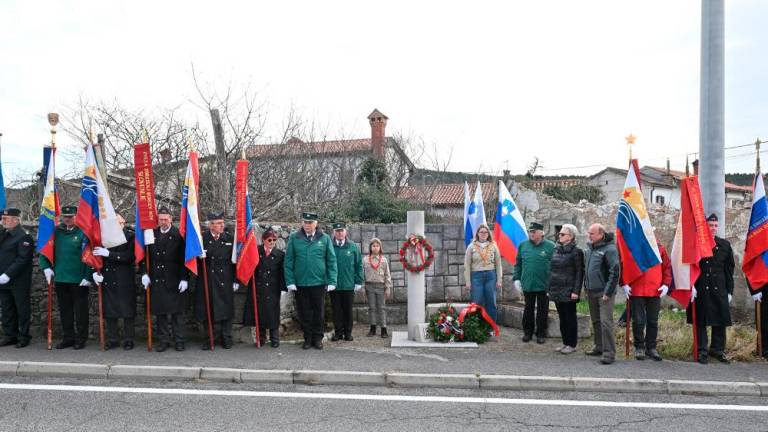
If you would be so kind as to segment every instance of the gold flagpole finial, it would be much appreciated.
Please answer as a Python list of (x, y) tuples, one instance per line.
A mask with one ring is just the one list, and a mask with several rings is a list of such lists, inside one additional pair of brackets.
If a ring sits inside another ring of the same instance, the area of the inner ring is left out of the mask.
[(50, 131), (51, 135), (51, 147), (55, 149), (56, 127), (59, 122), (59, 114), (51, 112), (47, 114), (47, 119), (51, 127)]
[(191, 134), (188, 133), (186, 139), (189, 152), (193, 152), (195, 151), (195, 147)]
[(149, 141), (148, 133), (146, 129), (144, 128), (142, 128), (140, 136), (140, 143), (148, 143)]
[(632, 151), (632, 146), (634, 145), (637, 138), (632, 134), (630, 133), (631, 134), (624, 138), (626, 139), (625, 140), (629, 150), (629, 158), (630, 162), (633, 158)]
[(246, 149), (244, 145), (241, 149), (241, 159), (243, 160), (247, 160), (246, 157)]

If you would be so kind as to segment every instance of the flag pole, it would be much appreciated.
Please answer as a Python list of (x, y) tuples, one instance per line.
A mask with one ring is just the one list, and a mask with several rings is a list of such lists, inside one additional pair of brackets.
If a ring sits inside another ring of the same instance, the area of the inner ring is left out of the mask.
[[(629, 358), (630, 354), (630, 333), (632, 321), (631, 318), (631, 302), (629, 294), (626, 299), (625, 314), (625, 358)], [(628, 169), (634, 170), (632, 155), (632, 146), (635, 144), (636, 138), (631, 132), (630, 135), (625, 138), (629, 154), (629, 165)], [(638, 184), (642, 188), (642, 182), (641, 178), (637, 178)]]
[[(145, 291), (146, 301), (146, 307), (147, 337), (147, 351), (152, 352), (153, 338), (151, 307), (151, 294), (152, 286), (151, 280)], [(151, 274), (150, 271), (151, 267), (150, 260), (149, 245), (145, 243), (145, 266), (147, 274)], [(142, 129), (141, 136), (141, 143), (145, 142), (149, 144), (149, 138), (146, 129)], [(151, 145), (150, 147), (150, 155), (151, 153)], [(138, 205), (137, 201), (136, 205)]]
[[(755, 321), (757, 337), (756, 338), (756, 355), (759, 359), (763, 352), (762, 341), (762, 328), (761, 305), (761, 301), (754, 301), (755, 307), (756, 319)], [(755, 143), (756, 149), (756, 175), (755, 179), (756, 182), (761, 169), (760, 164), (760, 148), (761, 140), (757, 138)], [(754, 185), (753, 187), (753, 195), (754, 193)]]
[[(206, 258), (202, 257), (200, 260), (202, 265), (203, 275), (203, 281), (206, 311), (207, 326), (210, 348), (212, 352), (214, 349), (214, 341), (213, 330), (210, 301)], [(194, 151), (194, 147), (191, 136), (187, 136), (187, 140), (190, 152)], [(197, 209), (198, 213), (198, 221), (199, 219), (199, 205)], [(199, 201), (199, 195), (198, 197), (198, 203)]]
[[(105, 352), (105, 341), (104, 322), (103, 299), (103, 291), (101, 283), (96, 282), (98, 295), (99, 332), (99, 336), (100, 350)], [(89, 130), (88, 137), (90, 144), (93, 146), (94, 143), (92, 126), (89, 126)]]
[[(52, 351), (53, 345), (53, 306), (52, 308), (54, 284), (53, 277), (47, 284), (47, 331), (47, 349)], [(60, 118), (57, 113), (48, 113), (48, 122), (51, 127), (50, 131), (51, 135), (51, 150), (49, 164), (52, 163), (53, 159), (55, 156), (55, 147), (56, 127)], [(47, 176), (47, 172), (43, 174)]]

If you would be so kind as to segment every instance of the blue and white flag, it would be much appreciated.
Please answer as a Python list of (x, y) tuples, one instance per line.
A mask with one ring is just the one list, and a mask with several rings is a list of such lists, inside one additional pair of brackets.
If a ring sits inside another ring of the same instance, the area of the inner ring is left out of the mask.
[(465, 193), (464, 220), (465, 242), (465, 246), (468, 246), (471, 242), (479, 226), (487, 223), (484, 209), (483, 198), (480, 182), (478, 181), (475, 191), (474, 198), (470, 202), (469, 195), (469, 188), (467, 183), (465, 181)]

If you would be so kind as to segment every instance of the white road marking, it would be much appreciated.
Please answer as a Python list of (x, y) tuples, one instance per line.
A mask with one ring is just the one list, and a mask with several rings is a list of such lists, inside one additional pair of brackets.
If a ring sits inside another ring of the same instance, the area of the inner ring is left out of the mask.
[(670, 403), (632, 402), (563, 400), (469, 397), (427, 396), (360, 394), (317, 393), (254, 391), (218, 390), (165, 388), (59, 385), (0, 383), (0, 390), (26, 390), (49, 391), (148, 394), (173, 395), (223, 396), (228, 397), (256, 397), (302, 399), (321, 399), (375, 401), (410, 402), (512, 405), (567, 406), (613, 408), (617, 407), (677, 410), (711, 410), (768, 412), (768, 406), (720, 404)]

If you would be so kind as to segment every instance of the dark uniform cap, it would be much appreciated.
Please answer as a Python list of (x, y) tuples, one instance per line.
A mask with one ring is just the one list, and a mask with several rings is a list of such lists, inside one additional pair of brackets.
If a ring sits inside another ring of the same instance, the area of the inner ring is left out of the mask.
[(709, 215), (706, 220), (709, 221), (717, 221), (719, 220), (717, 214), (713, 213)]
[(13, 216), (18, 217), (21, 215), (21, 211), (19, 209), (15, 208), (7, 208), (3, 210), (2, 215), (5, 216)]
[(75, 216), (77, 212), (77, 207), (75, 206), (66, 206), (61, 208), (61, 215), (64, 216)]
[(332, 223), (333, 230), (339, 230), (346, 229), (346, 224), (343, 222), (336, 222)]
[(225, 219), (224, 218), (224, 212), (222, 211), (220, 212), (212, 211), (207, 214), (207, 217), (208, 221), (221, 220)]
[(528, 228), (528, 231), (541, 230), (545, 229), (543, 228), (545, 227), (541, 224), (536, 222), (531, 222)]
[(316, 213), (304, 212), (302, 214), (302, 220), (305, 221), (316, 221), (319, 219), (317, 214)]
[(161, 206), (158, 210), (158, 214), (165, 214), (172, 215), (171, 211), (166, 207), (165, 206)]

